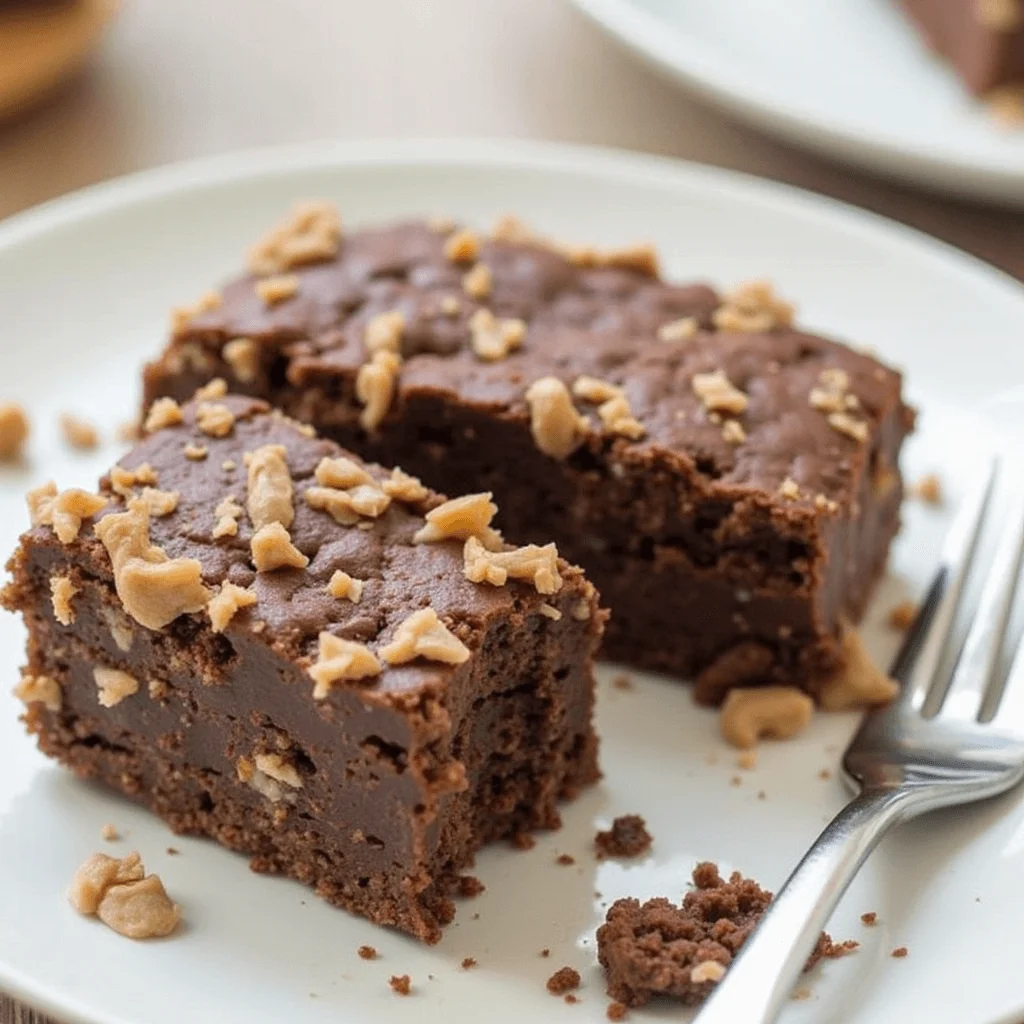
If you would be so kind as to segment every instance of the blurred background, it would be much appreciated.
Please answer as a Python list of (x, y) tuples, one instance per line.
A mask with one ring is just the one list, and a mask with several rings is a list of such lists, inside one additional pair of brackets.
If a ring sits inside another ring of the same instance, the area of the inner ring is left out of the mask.
[[(725, 166), (796, 184), (873, 209), (941, 237), (1024, 278), (1024, 214), (928, 194), (919, 188), (883, 181), (789, 147), (739, 123), (647, 67), (565, 0), (374, 0), (370, 3), (305, 0), (0, 0), (0, 218), (101, 179), (173, 161), (251, 146), (327, 138), (441, 136), (530, 137), (625, 147)], [(30, 7), (40, 7), (44, 20), (25, 30)], [(67, 79), (60, 72), (83, 65)]]

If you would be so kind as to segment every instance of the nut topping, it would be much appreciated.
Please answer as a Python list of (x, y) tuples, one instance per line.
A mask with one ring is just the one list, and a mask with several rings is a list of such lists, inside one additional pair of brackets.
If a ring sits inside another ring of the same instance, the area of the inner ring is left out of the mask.
[(315, 471), (315, 480), (324, 487), (346, 490), (361, 485), (376, 486), (376, 482), (372, 475), (361, 466), (351, 459), (344, 457), (331, 458), (325, 457), (318, 464)]
[(183, 423), (183, 415), (179, 405), (173, 398), (165, 397), (156, 400), (151, 406), (143, 426), (145, 433), (150, 433)]
[(463, 276), (462, 283), (463, 289), (470, 297), (480, 300), (487, 298), (490, 294), (492, 287), (492, 274), (488, 266), (482, 263), (478, 263)]
[(28, 438), (30, 430), (28, 418), (22, 407), (14, 403), (0, 402), (0, 462), (17, 460), (21, 455), (24, 445)]
[(429, 492), (419, 479), (396, 467), (392, 471), (389, 479), (383, 482), (382, 487), (384, 493), (396, 500), (411, 503), (419, 502), (425, 499)]
[(557, 592), (563, 583), (558, 570), (556, 545), (552, 543), (543, 546), (529, 545), (506, 551), (488, 551), (475, 536), (469, 536), (464, 547), (464, 571), (466, 578), (475, 583), (486, 582), (496, 586), (504, 585), (509, 577), (531, 582), (540, 594), (551, 594)]
[(692, 379), (692, 391), (702, 402), (706, 411), (724, 413), (731, 415), (739, 415), (746, 411), (748, 404), (748, 397), (731, 383), (722, 369), (713, 372), (697, 374)]
[(261, 240), (250, 249), (248, 263), (250, 271), (257, 275), (267, 275), (285, 272), (310, 263), (333, 259), (340, 252), (341, 222), (336, 205), (325, 201), (307, 201), (296, 205), (289, 216), (276, 226)]
[(223, 632), (238, 611), (243, 608), (252, 606), (257, 603), (257, 595), (252, 591), (229, 582), (225, 582), (210, 600), (207, 606), (213, 632), (218, 633)]
[(720, 726), (723, 737), (730, 743), (742, 749), (753, 748), (762, 737), (786, 739), (804, 730), (810, 721), (814, 710), (814, 703), (810, 696), (793, 686), (762, 686), (750, 688), (734, 687), (727, 694), (720, 713)]
[(457, 263), (467, 263), (475, 260), (479, 253), (479, 241), (475, 233), (467, 229), (460, 229), (449, 235), (444, 244), (444, 255), (449, 261)]
[(498, 510), (489, 491), (464, 496), (447, 501), (428, 512), (425, 517), (426, 523), (414, 536), (414, 543), (429, 543), (447, 540), (465, 540), (471, 537), (479, 538), (489, 548), (501, 543), (500, 535), (489, 526)]
[(293, 485), (287, 461), (287, 449), (281, 445), (264, 445), (252, 452), (246, 453), (245, 460), (248, 471), (247, 508), (251, 522), (256, 530), (273, 523), (279, 523), (286, 529), (290, 527), (294, 519), (293, 498)]
[(62, 705), (62, 691), (59, 683), (53, 678), (43, 675), (37, 676), (23, 675), (14, 689), (14, 695), (25, 704), (40, 703), (53, 712), (60, 712)]
[(235, 417), (228, 407), (219, 403), (201, 402), (196, 409), (196, 425), (204, 433), (213, 437), (221, 438), (230, 434), (234, 427)]
[(125, 672), (120, 670), (98, 666), (94, 668), (93, 673), (98, 692), (98, 700), (102, 707), (109, 708), (115, 706), (128, 697), (138, 692), (139, 686), (137, 679)]
[(328, 696), (333, 684), (343, 680), (357, 680), (375, 676), (381, 672), (381, 665), (376, 656), (364, 644), (340, 638), (328, 632), (320, 632), (319, 637), (319, 651), (317, 661), (307, 670), (316, 684), (313, 693), (314, 700), (323, 700)]
[(380, 351), (387, 351), (400, 355), (402, 336), (405, 326), (405, 318), (402, 312), (396, 310), (378, 314), (372, 317), (367, 323), (364, 334), (364, 344), (367, 350), (371, 355)]
[(243, 337), (234, 339), (226, 343), (222, 351), (223, 359), (231, 368), (238, 381), (246, 384), (254, 382), (260, 369), (260, 356), (259, 347), (253, 339)]
[(347, 599), (353, 603), (359, 603), (362, 593), (365, 581), (353, 577), (342, 570), (335, 570), (328, 584), (327, 590), (330, 595), (337, 599)]
[(71, 603), (73, 598), (79, 590), (68, 576), (55, 575), (50, 578), (51, 601), (55, 619), (63, 626), (69, 626), (75, 622), (75, 613)]
[(475, 355), (485, 361), (499, 361), (507, 357), (510, 352), (519, 348), (526, 333), (526, 324), (520, 319), (496, 319), (490, 310), (482, 308), (477, 310), (469, 320), (469, 327), (471, 334), (471, 346)]
[(765, 333), (780, 327), (787, 327), (792, 324), (795, 313), (794, 306), (778, 297), (769, 281), (760, 280), (743, 283), (724, 295), (722, 305), (712, 313), (713, 321), (718, 330), (757, 333)]
[(236, 501), (233, 495), (229, 495), (218, 504), (214, 512), (216, 520), (212, 533), (214, 539), (230, 536), (238, 536), (238, 521), (245, 510)]
[(394, 396), (396, 383), (401, 362), (400, 357), (391, 352), (379, 351), (374, 354), (369, 362), (363, 364), (358, 371), (355, 389), (357, 399), (364, 407), (360, 415), (360, 423), (366, 431), (374, 431), (383, 420), (391, 406)]
[(695, 337), (699, 329), (699, 323), (696, 317), (688, 316), (661, 325), (657, 331), (657, 336), (660, 341), (667, 342), (686, 341)]
[(586, 418), (579, 415), (574, 407), (570, 393), (562, 381), (553, 377), (543, 377), (531, 384), (525, 395), (531, 418), (531, 432), (538, 447), (544, 453), (557, 459), (565, 459), (581, 445), (588, 429)]
[(403, 664), (421, 657), (428, 660), (457, 665), (466, 661), (470, 656), (469, 650), (443, 623), (432, 608), (424, 608), (408, 616), (399, 626), (391, 642), (381, 648), (379, 653), (382, 659), (390, 664)]
[(84, 521), (90, 519), (106, 506), (107, 501), (105, 497), (74, 488), (58, 493), (55, 485), (52, 481), (28, 492), (26, 498), (30, 514), (30, 520), (33, 526), (47, 525), (52, 527), (60, 542), (68, 545), (76, 539)]
[(258, 572), (267, 572), (282, 568), (306, 568), (309, 562), (308, 558), (294, 546), (288, 531), (281, 523), (275, 521), (257, 529), (251, 540), (251, 553), (254, 566)]
[(149, 507), (140, 498), (128, 501), (127, 511), (106, 516), (95, 525), (94, 532), (106, 548), (113, 567), (116, 590), (126, 611), (142, 625), (158, 631), (182, 614), (198, 612), (206, 606), (210, 593), (202, 583), (201, 565), (197, 560), (182, 558), (170, 559), (162, 549), (149, 543)]
[(300, 279), (295, 275), (288, 274), (269, 277), (258, 280), (254, 286), (257, 294), (267, 306), (273, 306), (292, 298), (299, 293), (300, 285)]

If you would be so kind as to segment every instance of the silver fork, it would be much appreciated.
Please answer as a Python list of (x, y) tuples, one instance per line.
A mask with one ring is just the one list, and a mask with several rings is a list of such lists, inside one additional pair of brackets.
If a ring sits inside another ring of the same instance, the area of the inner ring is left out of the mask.
[[(954, 650), (953, 628), (993, 488), (996, 466), (993, 462), (963, 502), (942, 547), (941, 562), (891, 673), (902, 685), (900, 695), (889, 707), (869, 713), (843, 756), (843, 776), (857, 796), (831, 821), (794, 871), (698, 1018), (699, 1024), (769, 1024), (777, 1019), (829, 916), (869, 854), (891, 827), (930, 810), (989, 798), (1008, 790), (1024, 778), (1024, 641), (1018, 646), (1004, 681), (999, 666), (1024, 548), (1024, 496), (1016, 498), (999, 537), (996, 553), (961, 651)], [(955, 657), (955, 671), (945, 669)]]

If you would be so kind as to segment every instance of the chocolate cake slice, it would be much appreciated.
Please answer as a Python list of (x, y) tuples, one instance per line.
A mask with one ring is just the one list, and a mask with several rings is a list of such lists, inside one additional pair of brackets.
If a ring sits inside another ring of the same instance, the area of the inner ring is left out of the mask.
[(227, 396), (216, 383), (185, 409), (169, 399), (155, 404), (148, 420), (151, 433), (102, 480), (98, 494), (41, 487), (28, 496), (33, 523), (8, 566), (13, 576), (2, 604), (23, 614), (29, 631), (27, 666), (17, 691), (27, 705), (25, 720), (44, 753), (143, 802), (178, 831), (207, 835), (251, 856), (254, 870), (285, 874), (311, 885), (328, 901), (432, 943), (454, 913), (450, 894), (483, 842), (559, 825), (557, 802), (596, 778), (592, 660), (604, 623), (593, 586), (551, 546), (511, 548), (490, 525), (496, 509), (486, 493), (447, 501), (401, 471), (365, 464), (249, 397)]
[(447, 223), (410, 223), (343, 234), (335, 212), (324, 204), (303, 206), (250, 254), (250, 273), (177, 314), (174, 338), (146, 374), (146, 399), (187, 396), (206, 379), (219, 374), (369, 458), (405, 467), (442, 491), (492, 491), (501, 510), (497, 523), (515, 543), (555, 541), (563, 555), (584, 567), (613, 612), (603, 651), (611, 659), (697, 678), (697, 698), (714, 703), (732, 686), (783, 681), (817, 692), (841, 661), (843, 622), (858, 619), (885, 564), (902, 498), (897, 456), (914, 416), (902, 400), (900, 375), (869, 355), (793, 327), (793, 309), (762, 282), (721, 295), (705, 285), (678, 286), (659, 279), (654, 253), (643, 247), (611, 252), (554, 245), (506, 219), (488, 237)]

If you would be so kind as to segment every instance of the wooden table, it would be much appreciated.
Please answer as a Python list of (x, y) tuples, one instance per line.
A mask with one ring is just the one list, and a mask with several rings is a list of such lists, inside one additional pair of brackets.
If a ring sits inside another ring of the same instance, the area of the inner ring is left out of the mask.
[[(0, 217), (87, 184), (144, 167), (247, 146), (331, 137), (508, 136), (543, 138), (633, 148), (727, 166), (807, 187), (888, 215), (956, 244), (1024, 279), (1024, 215), (929, 196), (839, 168), (790, 149), (735, 124), (668, 85), (609, 42), (561, 0), (378, 0), (369, 3), (326, 3), (321, 0), (173, 0), (126, 0), (126, 6), (92, 68), (68, 91), (31, 115), (0, 128)], [(45, 1024), (46, 1019), (0, 996), (0, 1024)]]

